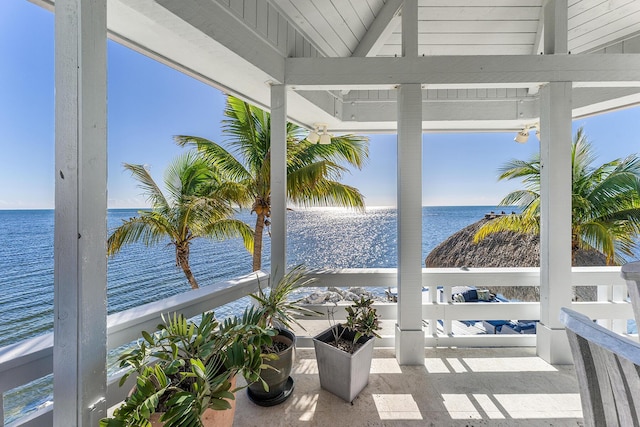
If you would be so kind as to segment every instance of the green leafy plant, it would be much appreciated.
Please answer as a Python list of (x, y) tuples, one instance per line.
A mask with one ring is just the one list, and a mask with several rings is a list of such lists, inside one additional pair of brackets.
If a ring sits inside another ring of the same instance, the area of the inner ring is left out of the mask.
[(362, 336), (369, 336), (380, 337), (376, 331), (381, 330), (379, 316), (376, 309), (372, 305), (374, 301), (372, 299), (361, 296), (360, 300), (355, 301), (351, 306), (346, 307), (347, 317), (345, 325), (346, 329), (355, 332), (353, 343), (357, 342)]
[(263, 327), (292, 329), (292, 323), (305, 330), (304, 326), (298, 321), (296, 317), (303, 316), (314, 316), (322, 314), (304, 307), (301, 304), (302, 298), (295, 300), (290, 299), (291, 294), (298, 288), (308, 286), (317, 280), (314, 278), (308, 278), (306, 268), (302, 265), (298, 265), (285, 274), (267, 293), (260, 285), (257, 293), (250, 295), (259, 305), (258, 310), (261, 317), (261, 324)]
[[(353, 302), (351, 306), (347, 306), (345, 310), (347, 314), (346, 320), (344, 324), (338, 324), (335, 320), (335, 310), (329, 310), (328, 315), (334, 340), (332, 344), (352, 354), (357, 349), (358, 341), (363, 337), (380, 337), (377, 331), (381, 329), (380, 322), (380, 317), (373, 305), (373, 299), (366, 297), (363, 294), (360, 299)], [(342, 337), (346, 332), (354, 338), (351, 340), (346, 340)], [(341, 342), (349, 343), (346, 347), (340, 346)]]
[(275, 332), (260, 326), (260, 312), (250, 307), (239, 317), (228, 318), (221, 323), (216, 320), (213, 312), (203, 313), (199, 323), (193, 322), (176, 313), (163, 318), (164, 323), (158, 326), (155, 333), (142, 332), (142, 338), (136, 347), (124, 353), (120, 358), (120, 367), (129, 369), (120, 382), (121, 387), (130, 375), (136, 375), (136, 385), (130, 395), (120, 407), (114, 411), (114, 416), (100, 421), (100, 427), (129, 426), (151, 426), (150, 417), (155, 412), (165, 412), (160, 419), (167, 426), (201, 426), (201, 416), (207, 408), (223, 410), (232, 407), (228, 401), (234, 399), (234, 392), (244, 387), (232, 388), (232, 378), (237, 375), (243, 375), (249, 384), (261, 380), (264, 387), (268, 387), (260, 377), (261, 370), (266, 367), (265, 361), (275, 357), (262, 353), (261, 348), (270, 345)]

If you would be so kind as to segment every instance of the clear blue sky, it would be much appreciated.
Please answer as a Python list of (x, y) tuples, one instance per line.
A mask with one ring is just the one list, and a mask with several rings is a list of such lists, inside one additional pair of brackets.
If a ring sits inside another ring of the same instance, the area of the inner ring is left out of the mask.
[[(221, 92), (115, 43), (108, 41), (108, 173), (109, 207), (141, 207), (147, 204), (135, 182), (122, 168), (123, 162), (148, 164), (156, 181), (161, 181), (165, 168), (182, 149), (173, 144), (172, 136), (178, 134), (197, 135), (221, 142), (220, 124), (225, 98)], [(54, 203), (54, 145), (53, 14), (24, 0), (1, 0), (0, 8), (0, 209), (52, 208)], [(438, 134), (426, 133), (423, 137), (423, 205), (496, 205), (505, 194), (521, 186), (516, 182), (497, 182), (497, 168), (511, 158), (527, 159), (538, 150), (538, 140), (533, 134), (526, 145), (513, 142), (514, 133), (484, 133)], [(370, 135), (370, 163), (361, 171), (353, 171), (343, 181), (357, 187), (365, 194), (367, 206), (396, 205), (396, 135)], [(637, 125), (640, 121), (640, 106), (577, 121), (573, 127), (584, 126), (602, 162), (640, 151)]]

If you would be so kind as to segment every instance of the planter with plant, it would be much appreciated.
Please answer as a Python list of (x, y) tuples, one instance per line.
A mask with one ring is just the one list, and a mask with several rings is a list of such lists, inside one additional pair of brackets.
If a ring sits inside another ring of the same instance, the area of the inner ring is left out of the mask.
[(338, 396), (348, 402), (352, 402), (365, 387), (368, 383), (373, 351), (374, 337), (379, 337), (377, 331), (381, 329), (379, 322), (379, 315), (373, 306), (373, 300), (362, 296), (361, 298), (345, 308), (347, 315), (345, 324), (340, 324), (335, 322), (333, 310), (328, 313), (330, 328), (316, 336), (313, 339), (319, 373), (321, 387)]
[(259, 323), (262, 327), (273, 330), (276, 335), (272, 339), (273, 345), (262, 347), (262, 352), (277, 356), (264, 362), (267, 366), (260, 372), (260, 376), (266, 385), (264, 388), (261, 383), (255, 383), (249, 386), (247, 392), (250, 399), (255, 403), (261, 406), (273, 406), (284, 402), (291, 394), (294, 388), (294, 379), (290, 376), (295, 356), (295, 334), (291, 331), (293, 323), (304, 330), (305, 329), (296, 318), (302, 316), (312, 316), (321, 314), (301, 306), (302, 299), (290, 300), (291, 295), (296, 289), (307, 286), (316, 280), (306, 277), (306, 268), (302, 265), (298, 265), (288, 272), (273, 286), (267, 292), (260, 286), (257, 293), (251, 295), (257, 305), (256, 309), (261, 318)]
[(235, 387), (235, 375), (243, 375), (248, 384), (257, 382), (264, 386), (259, 375), (265, 361), (274, 357), (261, 352), (262, 347), (271, 345), (275, 332), (260, 326), (260, 313), (250, 307), (241, 317), (228, 318), (221, 323), (216, 320), (212, 312), (204, 313), (199, 323), (192, 322), (175, 313), (171, 316), (163, 317), (164, 324), (159, 325), (155, 333), (142, 332), (142, 338), (137, 347), (126, 352), (120, 358), (120, 367), (129, 369), (120, 382), (121, 386), (130, 375), (136, 375), (136, 385), (121, 406), (115, 410), (113, 416), (100, 421), (100, 427), (139, 426), (231, 426), (235, 409), (234, 393), (239, 389)]

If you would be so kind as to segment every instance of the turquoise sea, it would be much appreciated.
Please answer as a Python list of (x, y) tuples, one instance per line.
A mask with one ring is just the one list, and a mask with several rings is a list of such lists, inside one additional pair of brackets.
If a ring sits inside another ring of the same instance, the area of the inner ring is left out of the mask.
[[(34, 336), (53, 331), (53, 246), (54, 212), (50, 210), (8, 210), (0, 213), (0, 313), (3, 320), (0, 324), (0, 347)], [(370, 207), (364, 212), (334, 208), (303, 209), (287, 211), (287, 256), (289, 266), (302, 263), (311, 268), (381, 268), (397, 266), (396, 209), (391, 207)], [(126, 247), (108, 261), (108, 312), (112, 313), (170, 296), (191, 289), (176, 263), (171, 245), (163, 244), (149, 248), (141, 244)], [(251, 258), (238, 240), (211, 241), (201, 239), (193, 242), (190, 259), (193, 273), (201, 286), (214, 286), (218, 283), (251, 272)], [(483, 218), (485, 213), (503, 210), (494, 206), (423, 207), (422, 258), (453, 233)], [(40, 383), (18, 390), (5, 396), (5, 424), (24, 413), (51, 402), (50, 379), (44, 379)], [(110, 231), (124, 220), (138, 214), (136, 209), (113, 209), (108, 212), (107, 226)], [(268, 270), (269, 240), (266, 236), (263, 248), (263, 269)], [(252, 226), (256, 218), (246, 211), (237, 215)], [(240, 304), (226, 306), (221, 313), (238, 311)]]

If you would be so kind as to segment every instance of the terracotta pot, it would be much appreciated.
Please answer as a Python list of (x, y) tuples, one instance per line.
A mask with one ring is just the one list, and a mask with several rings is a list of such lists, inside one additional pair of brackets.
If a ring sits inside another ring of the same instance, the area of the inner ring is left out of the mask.
[[(227, 410), (220, 410), (206, 409), (201, 418), (204, 427), (232, 427), (236, 408), (236, 400), (227, 399), (231, 406), (231, 408)], [(165, 424), (159, 420), (163, 414), (162, 412), (152, 414), (150, 420), (152, 427), (161, 427)], [(231, 390), (235, 389), (236, 385), (236, 377), (234, 376), (231, 380)]]

